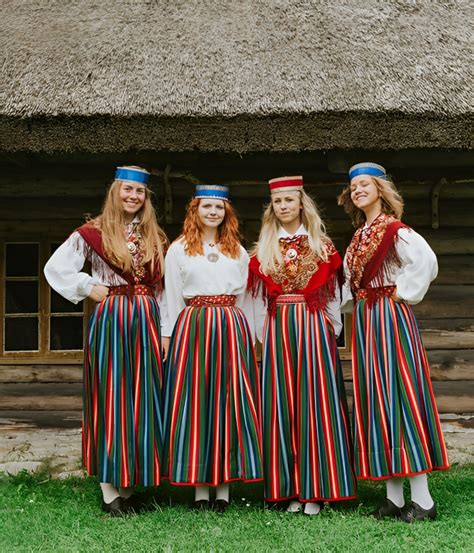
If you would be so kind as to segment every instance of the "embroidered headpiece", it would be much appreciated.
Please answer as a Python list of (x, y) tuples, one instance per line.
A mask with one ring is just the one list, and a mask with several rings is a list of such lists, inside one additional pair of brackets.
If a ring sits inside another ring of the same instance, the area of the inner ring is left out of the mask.
[(126, 167), (117, 167), (115, 175), (115, 180), (119, 180), (124, 182), (128, 182), (142, 184), (146, 186), (148, 182), (150, 176), (149, 172), (143, 169), (134, 168), (124, 166)]
[(218, 199), (228, 201), (229, 199), (229, 189), (227, 186), (219, 185), (204, 185), (196, 185), (195, 198), (204, 199)]
[(284, 177), (274, 178), (269, 181), (270, 191), (271, 194), (279, 192), (292, 191), (299, 191), (303, 189), (303, 176), (286, 176)]
[(378, 164), (370, 162), (363, 162), (352, 166), (349, 170), (349, 181), (356, 177), (362, 175), (372, 176), (377, 177), (383, 179), (387, 179), (386, 171), (384, 167)]

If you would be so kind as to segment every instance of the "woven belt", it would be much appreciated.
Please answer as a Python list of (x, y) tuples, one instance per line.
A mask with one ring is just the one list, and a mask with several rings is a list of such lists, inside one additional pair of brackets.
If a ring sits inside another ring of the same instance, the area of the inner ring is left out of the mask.
[(215, 295), (213, 296), (196, 296), (188, 300), (188, 306), (196, 307), (209, 306), (234, 306), (236, 301), (236, 295)]
[(302, 294), (285, 294), (278, 296), (276, 299), (276, 304), (284, 304), (305, 303), (306, 301), (305, 296)]
[(379, 299), (385, 297), (391, 297), (396, 290), (396, 286), (384, 286), (386, 287), (381, 287), (361, 289), (357, 290), (356, 295), (356, 299), (359, 300), (371, 298), (372, 299)]
[(154, 288), (150, 286), (146, 285), (139, 284), (135, 285), (127, 284), (129, 285), (110, 286), (108, 296), (119, 296), (124, 295), (130, 297), (136, 295), (145, 295), (154, 296)]

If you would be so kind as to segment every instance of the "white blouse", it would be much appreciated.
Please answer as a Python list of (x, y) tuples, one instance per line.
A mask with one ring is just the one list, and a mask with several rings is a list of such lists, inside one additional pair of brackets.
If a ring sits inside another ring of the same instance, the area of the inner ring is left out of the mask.
[[(421, 302), (429, 288), (430, 284), (436, 277), (438, 273), (438, 266), (436, 256), (424, 238), (413, 230), (406, 228), (402, 228), (397, 231), (399, 239), (395, 241), (396, 252), (401, 262), (401, 267), (394, 265), (384, 279), (384, 286), (397, 286), (396, 295), (409, 304), (414, 305)], [(350, 276), (345, 257), (344, 267), (345, 282), (342, 293), (342, 312), (350, 312), (353, 308), (353, 299), (349, 282)]]
[[(163, 336), (170, 336), (179, 315), (186, 305), (186, 300), (201, 295), (237, 295), (236, 305), (241, 307), (247, 284), (249, 256), (244, 248), (240, 247), (241, 253), (239, 259), (233, 259), (224, 255), (217, 246), (203, 245), (204, 255), (189, 256), (185, 253), (184, 240), (180, 239), (170, 246), (165, 259), (165, 293), (168, 310), (168, 327), (163, 329)], [(207, 255), (218, 257), (215, 262), (209, 260)]]
[[(80, 234), (76, 231), (59, 247), (55, 251), (44, 267), (44, 274), (50, 286), (59, 294), (66, 299), (75, 304), (87, 298), (91, 292), (94, 285), (116, 286), (129, 284), (123, 278), (116, 273), (98, 256), (94, 261), (94, 267), (91, 271), (91, 275), (82, 271), (86, 261), (87, 243)], [(166, 326), (167, 312), (164, 294), (160, 294), (158, 301), (160, 307), (161, 325), (162, 329)]]
[[(262, 343), (263, 329), (268, 312), (266, 304), (263, 299), (261, 290), (257, 297), (251, 301), (250, 294), (247, 294), (244, 305), (244, 309), (251, 328), (259, 342)], [(343, 327), (341, 319), (341, 314), (340, 305), (341, 301), (339, 287), (336, 287), (336, 293), (334, 298), (328, 301), (325, 311), (333, 325), (336, 336), (338, 337)], [(300, 235), (307, 236), (308, 232), (302, 224), (294, 234), (289, 234), (283, 227), (279, 227), (278, 238), (291, 238)]]

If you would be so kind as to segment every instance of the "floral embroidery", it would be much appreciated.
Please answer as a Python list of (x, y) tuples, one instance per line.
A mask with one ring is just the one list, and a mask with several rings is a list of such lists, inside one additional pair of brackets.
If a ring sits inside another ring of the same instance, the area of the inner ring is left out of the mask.
[(367, 227), (361, 227), (356, 231), (346, 252), (346, 258), (347, 264), (350, 274), (350, 283), (353, 291), (357, 291), (360, 287), (360, 285), (364, 272), (366, 266), (377, 250), (383, 238), (388, 225), (396, 221), (394, 217), (382, 213)]
[(132, 271), (133, 279), (137, 284), (145, 277), (145, 268), (143, 264), (143, 244), (142, 237), (137, 228), (137, 225), (132, 223), (126, 226), (125, 233), (125, 237), (127, 244), (127, 248), (131, 255), (132, 259)]
[[(280, 285), (284, 293), (291, 293), (297, 290), (304, 290), (307, 286), (311, 278), (318, 269), (320, 260), (315, 256), (310, 247), (308, 237), (304, 235), (293, 236), (295, 237), (281, 238), (279, 241), (280, 250), (284, 260), (276, 272), (270, 275), (272, 279), (276, 284)], [(334, 253), (335, 249), (332, 243), (327, 245), (327, 252), (329, 257)]]

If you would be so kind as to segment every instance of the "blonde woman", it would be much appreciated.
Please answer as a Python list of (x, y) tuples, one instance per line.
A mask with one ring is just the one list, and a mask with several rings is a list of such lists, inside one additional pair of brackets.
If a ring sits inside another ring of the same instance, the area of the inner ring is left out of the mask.
[(351, 450), (345, 392), (335, 337), (342, 328), (339, 307), (340, 299), (338, 279), (342, 262), (340, 257), (327, 235), (314, 203), (304, 190), (302, 177), (281, 177), (270, 181), (271, 202), (265, 210), (260, 235), (250, 261), (250, 287), (255, 298), (254, 307), (256, 321), (263, 321), (263, 325), (257, 323), (257, 336), (262, 343), (262, 405), (265, 499), (270, 502), (289, 501), (288, 511), (315, 515), (320, 512), (321, 502), (351, 499), (355, 497), (355, 481), (351, 466)]
[[(349, 171), (350, 184), (337, 200), (348, 213), (357, 229), (346, 253), (344, 265), (346, 277), (343, 298), (344, 309), (353, 309), (352, 363), (354, 386), (354, 426), (355, 468), (358, 479), (386, 480), (386, 499), (374, 514), (378, 517), (396, 517), (408, 522), (436, 518), (436, 507), (430, 495), (426, 473), (432, 470), (448, 468), (448, 460), (430, 379), (428, 362), (411, 305), (420, 303), (437, 273), (436, 256), (422, 237), (400, 221), (403, 211), (403, 201), (381, 165), (368, 162), (355, 165)], [(403, 487), (403, 477), (409, 477), (411, 492), (411, 503), (405, 506)]]
[[(85, 343), (84, 356), (83, 463), (89, 474), (98, 476), (103, 495), (102, 509), (114, 516), (119, 516), (129, 511), (133, 505), (130, 499), (134, 486), (157, 486), (160, 482), (160, 466), (162, 431), (161, 400), (162, 360), (161, 320), (157, 294), (161, 287), (164, 264), (164, 250), (167, 240), (157, 221), (147, 185), (150, 173), (136, 166), (117, 168), (115, 178), (108, 191), (102, 213), (76, 230), (55, 252), (43, 269), (51, 288), (74, 304), (91, 297), (97, 304), (89, 322)], [(82, 271), (86, 260), (91, 264), (91, 274)]]

